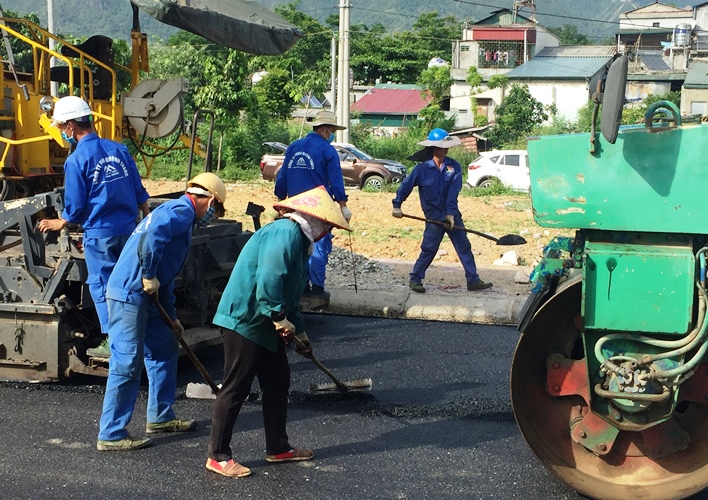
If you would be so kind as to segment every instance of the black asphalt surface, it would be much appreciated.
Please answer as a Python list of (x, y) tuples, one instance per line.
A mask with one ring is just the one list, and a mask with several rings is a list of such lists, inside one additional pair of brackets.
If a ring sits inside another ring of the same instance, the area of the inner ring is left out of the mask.
[[(345, 499), (577, 499), (581, 497), (549, 475), (527, 447), (514, 422), (508, 394), (510, 359), (519, 333), (513, 328), (465, 324), (309, 315), (307, 329), (319, 359), (341, 379), (373, 378), (373, 390), (367, 395), (310, 396), (307, 391), (311, 383), (330, 382), (314, 365), (292, 353), (292, 382), (288, 429), (292, 445), (316, 450), (313, 462), (266, 464), (259, 400), (244, 405), (232, 443), (235, 459), (253, 469), (251, 478), (228, 479), (204, 470), (212, 401), (180, 398), (175, 407), (179, 417), (197, 419), (200, 427), (196, 433), (157, 436), (154, 447), (131, 452), (99, 452), (94, 448), (103, 397), (103, 382), (99, 379), (86, 379), (63, 385), (33, 385), (10, 383), (0, 385), (0, 499), (63, 499), (91, 497), (113, 499), (225, 499), (260, 498)], [(223, 364), (218, 346), (197, 353), (217, 381)], [(180, 390), (182, 395), (187, 382), (201, 382), (199, 375), (186, 358), (180, 361)], [(136, 437), (144, 434), (146, 400), (142, 393), (130, 430)]]

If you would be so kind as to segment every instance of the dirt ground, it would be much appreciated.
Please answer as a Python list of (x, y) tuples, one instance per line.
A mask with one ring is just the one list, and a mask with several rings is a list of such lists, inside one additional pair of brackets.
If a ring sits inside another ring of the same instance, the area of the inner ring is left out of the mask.
[[(527, 267), (535, 265), (540, 258), (543, 246), (558, 232), (538, 227), (533, 220), (530, 201), (527, 196), (495, 196), (491, 197), (459, 197), (459, 205), (466, 227), (498, 237), (508, 234), (521, 234), (527, 241), (527, 245), (507, 246), (498, 246), (493, 241), (471, 234), (469, 236), (478, 266), (489, 267), (506, 252), (515, 251), (519, 266)], [(418, 256), (424, 223), (411, 219), (395, 219), (391, 215), (393, 193), (378, 193), (364, 192), (357, 189), (347, 189), (349, 200), (348, 205), (353, 213), (351, 243), (354, 252), (374, 260), (391, 260), (414, 261)], [(260, 180), (250, 183), (227, 184), (228, 194), (226, 203), (227, 217), (241, 221), (246, 229), (253, 230), (253, 220), (244, 214), (249, 201), (261, 205), (266, 209), (261, 218), (263, 224), (271, 221), (276, 214), (271, 205), (277, 200), (273, 194), (273, 183)], [(145, 180), (144, 184), (150, 195), (185, 190), (185, 182)], [(445, 237), (435, 262), (441, 264), (453, 264), (459, 261), (450, 241)], [(404, 213), (423, 216), (415, 189), (403, 206)], [(349, 249), (350, 239), (347, 232), (335, 230), (334, 245)]]

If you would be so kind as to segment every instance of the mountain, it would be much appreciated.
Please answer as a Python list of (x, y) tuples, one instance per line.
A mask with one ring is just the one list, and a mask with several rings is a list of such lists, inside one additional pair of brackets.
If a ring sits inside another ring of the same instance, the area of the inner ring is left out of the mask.
[[(351, 0), (350, 23), (370, 26), (380, 22), (390, 31), (409, 30), (420, 14), (436, 10), (442, 16), (455, 16), (458, 20), (474, 22), (488, 16), (495, 10), (513, 8), (513, 0), (447, 0), (432, 3), (428, 0)], [(536, 0), (536, 17), (540, 24), (547, 27), (553, 27), (569, 24), (577, 25), (579, 32), (598, 42), (613, 35), (617, 28), (619, 14), (654, 2), (656, 0), (592, 0), (592, 8), (588, 8), (588, 3), (575, 0)], [(132, 13), (129, 0), (53, 0), (55, 31), (79, 36), (101, 34), (116, 38), (128, 39), (132, 23)], [(330, 16), (338, 14), (340, 0), (299, 0), (298, 10), (322, 22)], [(47, 0), (2, 0), (0, 4), (3, 8), (22, 14), (33, 12), (38, 15), (43, 26), (47, 24)], [(165, 39), (175, 32), (174, 28), (163, 24), (141, 13), (140, 19), (142, 29), (150, 35)], [(290, 4), (294, 0), (257, 0), (272, 11), (276, 6)], [(686, 7), (704, 2), (697, 0), (681, 0), (671, 4)], [(526, 8), (519, 12), (526, 17), (530, 17), (530, 11)]]

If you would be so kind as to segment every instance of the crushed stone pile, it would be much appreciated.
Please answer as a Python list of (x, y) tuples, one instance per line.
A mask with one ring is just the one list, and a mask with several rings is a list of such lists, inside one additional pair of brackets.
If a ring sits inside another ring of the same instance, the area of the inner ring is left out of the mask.
[(333, 286), (354, 286), (355, 278), (358, 285), (365, 284), (389, 284), (397, 280), (392, 271), (391, 267), (383, 263), (369, 259), (359, 254), (353, 253), (347, 249), (335, 246), (329, 257), (326, 278), (326, 287)]

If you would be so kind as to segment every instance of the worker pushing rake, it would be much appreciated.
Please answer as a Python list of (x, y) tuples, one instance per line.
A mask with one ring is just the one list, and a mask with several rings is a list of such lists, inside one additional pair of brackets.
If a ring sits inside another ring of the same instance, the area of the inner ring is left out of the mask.
[[(212, 323), (222, 327), (224, 355), (224, 381), (215, 399), (206, 469), (228, 477), (248, 476), (252, 471), (234, 460), (230, 443), (240, 409), (250, 392), (252, 382), (257, 377), (261, 388), (266, 442), (266, 461), (271, 462), (305, 461), (314, 458), (314, 451), (291, 446), (286, 430), (286, 421), (290, 374), (286, 345), (294, 342), (296, 353), (312, 360), (333, 379), (335, 392), (361, 391), (370, 388), (371, 380), (348, 383), (340, 382), (314, 357), (299, 305), (307, 279), (307, 262), (315, 241), (325, 236), (335, 227), (349, 231), (349, 224), (323, 187), (318, 187), (276, 203), (273, 207), (279, 212), (276, 220), (255, 232), (244, 247), (222, 296)], [(319, 392), (315, 386), (315, 393), (332, 391), (332, 387), (324, 387)]]

